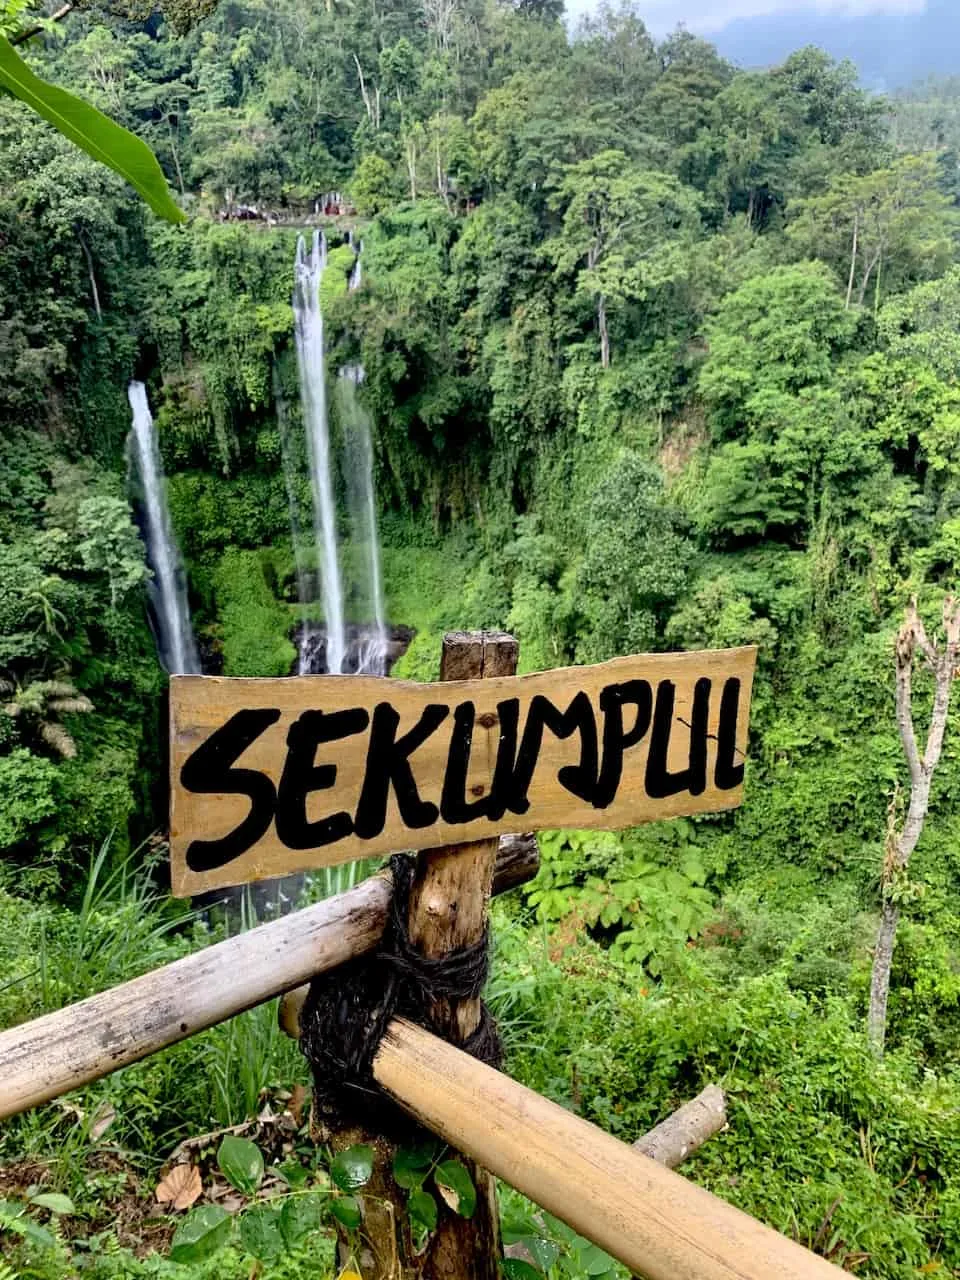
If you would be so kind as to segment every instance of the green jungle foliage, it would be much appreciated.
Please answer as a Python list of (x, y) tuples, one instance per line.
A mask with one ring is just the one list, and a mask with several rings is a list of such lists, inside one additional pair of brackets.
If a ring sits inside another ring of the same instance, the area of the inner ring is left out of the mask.
[[(570, 35), (553, 0), (303, 4), (301, 0), (224, 0), (218, 5), (82, 7), (20, 50), (43, 78), (81, 96), (151, 145), (188, 219), (181, 227), (157, 221), (124, 184), (11, 98), (0, 103), (0, 1025), (26, 1020), (215, 940), (226, 926), (191, 916), (164, 896), (165, 696), (150, 626), (138, 496), (127, 481), (128, 378), (147, 382), (204, 662), (229, 675), (281, 675), (295, 664), (296, 551), (281, 455), (286, 442), (297, 505), (307, 500), (290, 294), (297, 228), (320, 221), (333, 247), (322, 292), (331, 369), (359, 359), (372, 423), (389, 621), (415, 634), (394, 675), (435, 679), (444, 629), (501, 626), (518, 635), (524, 672), (643, 650), (759, 645), (745, 805), (738, 813), (608, 834), (547, 833), (539, 879), (495, 911), (497, 958), (490, 992), (516, 1077), (629, 1140), (712, 1080), (728, 1090), (731, 1125), (690, 1162), (690, 1176), (863, 1277), (960, 1275), (960, 724), (955, 712), (904, 899), (893, 972), (886, 1059), (869, 1055), (863, 1026), (887, 826), (907, 780), (893, 713), (893, 636), (911, 594), (931, 621), (960, 571), (960, 120), (955, 82), (925, 85), (890, 104), (860, 89), (853, 69), (807, 47), (770, 71), (739, 71), (685, 30), (655, 42), (632, 5), (601, 9)], [(245, 1121), (307, 1074), (263, 1008), (0, 1128), (0, 1277), (226, 1276), (300, 1277), (334, 1262), (298, 1238), (269, 1258), (257, 1232), (278, 1239), (253, 1193), (216, 1257), (166, 1247), (182, 1216), (153, 1207), (128, 1231), (119, 1204), (150, 1205), (163, 1162), (180, 1139)], [(603, 1275), (610, 1262), (510, 1193), (503, 1197), (505, 1239), (536, 1239), (538, 1267), (552, 1276)], [(363, 240), (364, 287), (348, 294), (349, 232)], [(328, 192), (345, 192), (346, 214), (313, 214)], [(928, 712), (929, 684), (918, 676), (917, 719)], [(410, 1190), (429, 1196), (433, 1165)], [(30, 24), (22, 5), (2, 29)]]

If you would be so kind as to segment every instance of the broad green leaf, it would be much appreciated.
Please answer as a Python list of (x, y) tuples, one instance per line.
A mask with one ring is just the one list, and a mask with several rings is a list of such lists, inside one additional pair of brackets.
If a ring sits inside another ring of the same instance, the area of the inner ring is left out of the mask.
[(38, 1223), (28, 1215), (24, 1215), (14, 1227), (24, 1238), (44, 1248), (53, 1248), (56, 1244), (56, 1238), (51, 1231)]
[(158, 216), (175, 223), (184, 221), (184, 215), (174, 202), (159, 164), (150, 149), (142, 140), (110, 119), (94, 107), (64, 90), (37, 77), (19, 55), (6, 37), (0, 35), (0, 86), (26, 104), (72, 142), (98, 161), (110, 167), (133, 186)]
[(441, 1195), (451, 1209), (464, 1218), (471, 1218), (476, 1208), (476, 1191), (470, 1175), (465, 1166), (458, 1160), (448, 1160), (439, 1165), (435, 1171), (434, 1178)]
[(209, 1257), (225, 1244), (229, 1238), (233, 1227), (233, 1219), (220, 1205), (206, 1204), (191, 1211), (177, 1229), (171, 1243), (170, 1256), (173, 1261), (179, 1263), (194, 1263)]
[(323, 1220), (323, 1201), (319, 1195), (312, 1193), (291, 1195), (285, 1198), (280, 1217), (280, 1227), (285, 1241), (289, 1249), (293, 1249), (300, 1245), (306, 1238), (321, 1227)]
[(61, 1193), (51, 1192), (37, 1194), (31, 1197), (30, 1203), (35, 1206), (48, 1209), (53, 1213), (71, 1215), (77, 1211), (69, 1197)]
[(330, 1206), (331, 1213), (341, 1224), (349, 1230), (354, 1230), (359, 1227), (362, 1219), (362, 1214), (359, 1200), (355, 1196), (343, 1195), (332, 1199)]
[(361, 1144), (351, 1147), (339, 1153), (332, 1163), (330, 1170), (332, 1181), (341, 1191), (351, 1191), (363, 1187), (369, 1180), (372, 1173), (374, 1157), (373, 1147)]
[(411, 1193), (408, 1202), (408, 1211), (412, 1220), (428, 1231), (432, 1231), (436, 1228), (438, 1217), (438, 1209), (437, 1204), (432, 1195), (421, 1190), (416, 1190)]
[(506, 1258), (502, 1260), (501, 1267), (504, 1275), (510, 1280), (542, 1280), (544, 1273), (524, 1260), (512, 1258)]
[(395, 1152), (392, 1168), (393, 1177), (399, 1186), (405, 1189), (413, 1189), (420, 1186), (428, 1173), (437, 1149), (435, 1146), (426, 1145), (414, 1148), (399, 1147)]
[(539, 1235), (531, 1235), (523, 1237), (521, 1241), (543, 1272), (548, 1273), (558, 1259), (560, 1251), (556, 1243)]
[(240, 1240), (244, 1249), (255, 1258), (266, 1263), (274, 1261), (283, 1255), (286, 1243), (282, 1228), (281, 1218), (282, 1210), (274, 1204), (260, 1203), (254, 1205), (240, 1216)]
[(284, 1180), (288, 1186), (295, 1190), (305, 1187), (310, 1178), (310, 1171), (297, 1160), (289, 1160), (275, 1169), (276, 1174)]
[(224, 1175), (235, 1188), (244, 1194), (251, 1195), (256, 1191), (264, 1175), (264, 1161), (261, 1153), (255, 1144), (248, 1140), (229, 1134), (222, 1141), (217, 1154), (218, 1165)]

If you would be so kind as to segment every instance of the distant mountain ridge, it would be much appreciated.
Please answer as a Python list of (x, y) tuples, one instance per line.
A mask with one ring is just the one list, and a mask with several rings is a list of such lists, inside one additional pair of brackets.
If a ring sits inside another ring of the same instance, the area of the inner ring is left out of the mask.
[(871, 88), (893, 90), (930, 76), (960, 73), (960, 0), (929, 0), (926, 12), (907, 15), (875, 14), (854, 16), (798, 11), (734, 20), (711, 38), (723, 55), (744, 67), (761, 67), (779, 63), (792, 51), (807, 44), (819, 45), (837, 58), (849, 58), (858, 66), (863, 82)]

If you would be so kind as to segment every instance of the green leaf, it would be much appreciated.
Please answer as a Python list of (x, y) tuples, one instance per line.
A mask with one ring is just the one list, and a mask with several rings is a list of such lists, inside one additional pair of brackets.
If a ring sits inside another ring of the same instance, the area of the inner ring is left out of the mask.
[(323, 1218), (323, 1201), (318, 1194), (298, 1194), (285, 1197), (280, 1217), (280, 1227), (287, 1246), (291, 1250), (297, 1247), (309, 1236), (322, 1226)]
[(298, 1160), (289, 1160), (275, 1169), (276, 1174), (284, 1180), (288, 1186), (295, 1190), (305, 1187), (310, 1177), (310, 1172)]
[(158, 216), (175, 223), (184, 221), (184, 215), (174, 202), (159, 164), (151, 151), (143, 141), (79, 98), (38, 78), (19, 55), (6, 37), (0, 35), (0, 86), (25, 103), (72, 142), (98, 161), (110, 167), (133, 186)]
[(371, 1146), (361, 1144), (353, 1146), (339, 1153), (335, 1158), (330, 1169), (331, 1180), (341, 1191), (351, 1191), (363, 1187), (369, 1180), (372, 1175), (374, 1152)]
[(217, 1159), (219, 1167), (232, 1186), (244, 1194), (251, 1195), (256, 1191), (264, 1175), (264, 1161), (261, 1153), (255, 1144), (248, 1140), (229, 1134), (222, 1141), (217, 1154)]
[(36, 1222), (28, 1215), (24, 1215), (15, 1229), (26, 1239), (44, 1248), (53, 1248), (56, 1244), (56, 1237), (45, 1227)]
[(334, 1198), (330, 1205), (331, 1213), (341, 1224), (349, 1230), (354, 1230), (359, 1227), (362, 1219), (362, 1214), (359, 1200), (355, 1196), (343, 1195)]
[(542, 1280), (544, 1273), (539, 1270), (524, 1260), (512, 1258), (504, 1258), (501, 1263), (503, 1274), (510, 1280)]
[(548, 1273), (557, 1261), (560, 1253), (559, 1246), (553, 1241), (538, 1235), (532, 1234), (521, 1238), (521, 1242), (526, 1248), (544, 1273)]
[(285, 1251), (285, 1237), (282, 1231), (281, 1209), (274, 1204), (260, 1203), (254, 1205), (240, 1216), (240, 1240), (244, 1249), (255, 1258), (266, 1263), (273, 1262), (282, 1256)]
[(422, 1190), (416, 1190), (411, 1193), (408, 1202), (408, 1211), (413, 1221), (429, 1232), (436, 1228), (438, 1217), (438, 1206), (432, 1195)]
[(465, 1166), (458, 1160), (448, 1160), (439, 1165), (435, 1171), (434, 1178), (441, 1195), (451, 1209), (464, 1218), (471, 1218), (476, 1208), (476, 1191), (470, 1175)]
[(209, 1257), (226, 1243), (232, 1231), (233, 1221), (229, 1214), (220, 1206), (215, 1204), (206, 1204), (191, 1211), (177, 1229), (171, 1243), (170, 1256), (173, 1261), (179, 1263), (194, 1263)]
[(30, 1203), (35, 1206), (48, 1209), (53, 1213), (71, 1215), (76, 1212), (75, 1206), (68, 1196), (61, 1193), (51, 1192), (37, 1194), (31, 1197)]
[(412, 1148), (398, 1148), (395, 1153), (392, 1168), (393, 1177), (399, 1186), (408, 1190), (420, 1187), (427, 1175), (437, 1151), (436, 1143)]

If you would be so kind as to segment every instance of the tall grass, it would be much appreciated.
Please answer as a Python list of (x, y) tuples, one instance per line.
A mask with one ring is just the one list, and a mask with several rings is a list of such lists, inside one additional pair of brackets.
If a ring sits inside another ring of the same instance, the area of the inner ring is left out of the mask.
[[(180, 1138), (257, 1116), (267, 1088), (307, 1081), (308, 1071), (296, 1044), (279, 1031), (275, 999), (5, 1125), (0, 1132), (0, 1159), (31, 1157), (50, 1161), (55, 1183), (68, 1188), (82, 1172), (85, 1158), (96, 1144), (132, 1147), (149, 1161), (163, 1158)], [(238, 909), (213, 918), (169, 899), (155, 888), (150, 860), (139, 851), (120, 859), (112, 858), (109, 840), (92, 857), (79, 909), (45, 906), (0, 894), (0, 953), (13, 976), (0, 985), (0, 1025), (12, 1025), (85, 998), (260, 922), (250, 889), (238, 894)], [(307, 877), (296, 905), (307, 905), (354, 886), (378, 864), (368, 861), (321, 869)], [(100, 1140), (91, 1138), (94, 1118), (111, 1106), (117, 1117)]]

